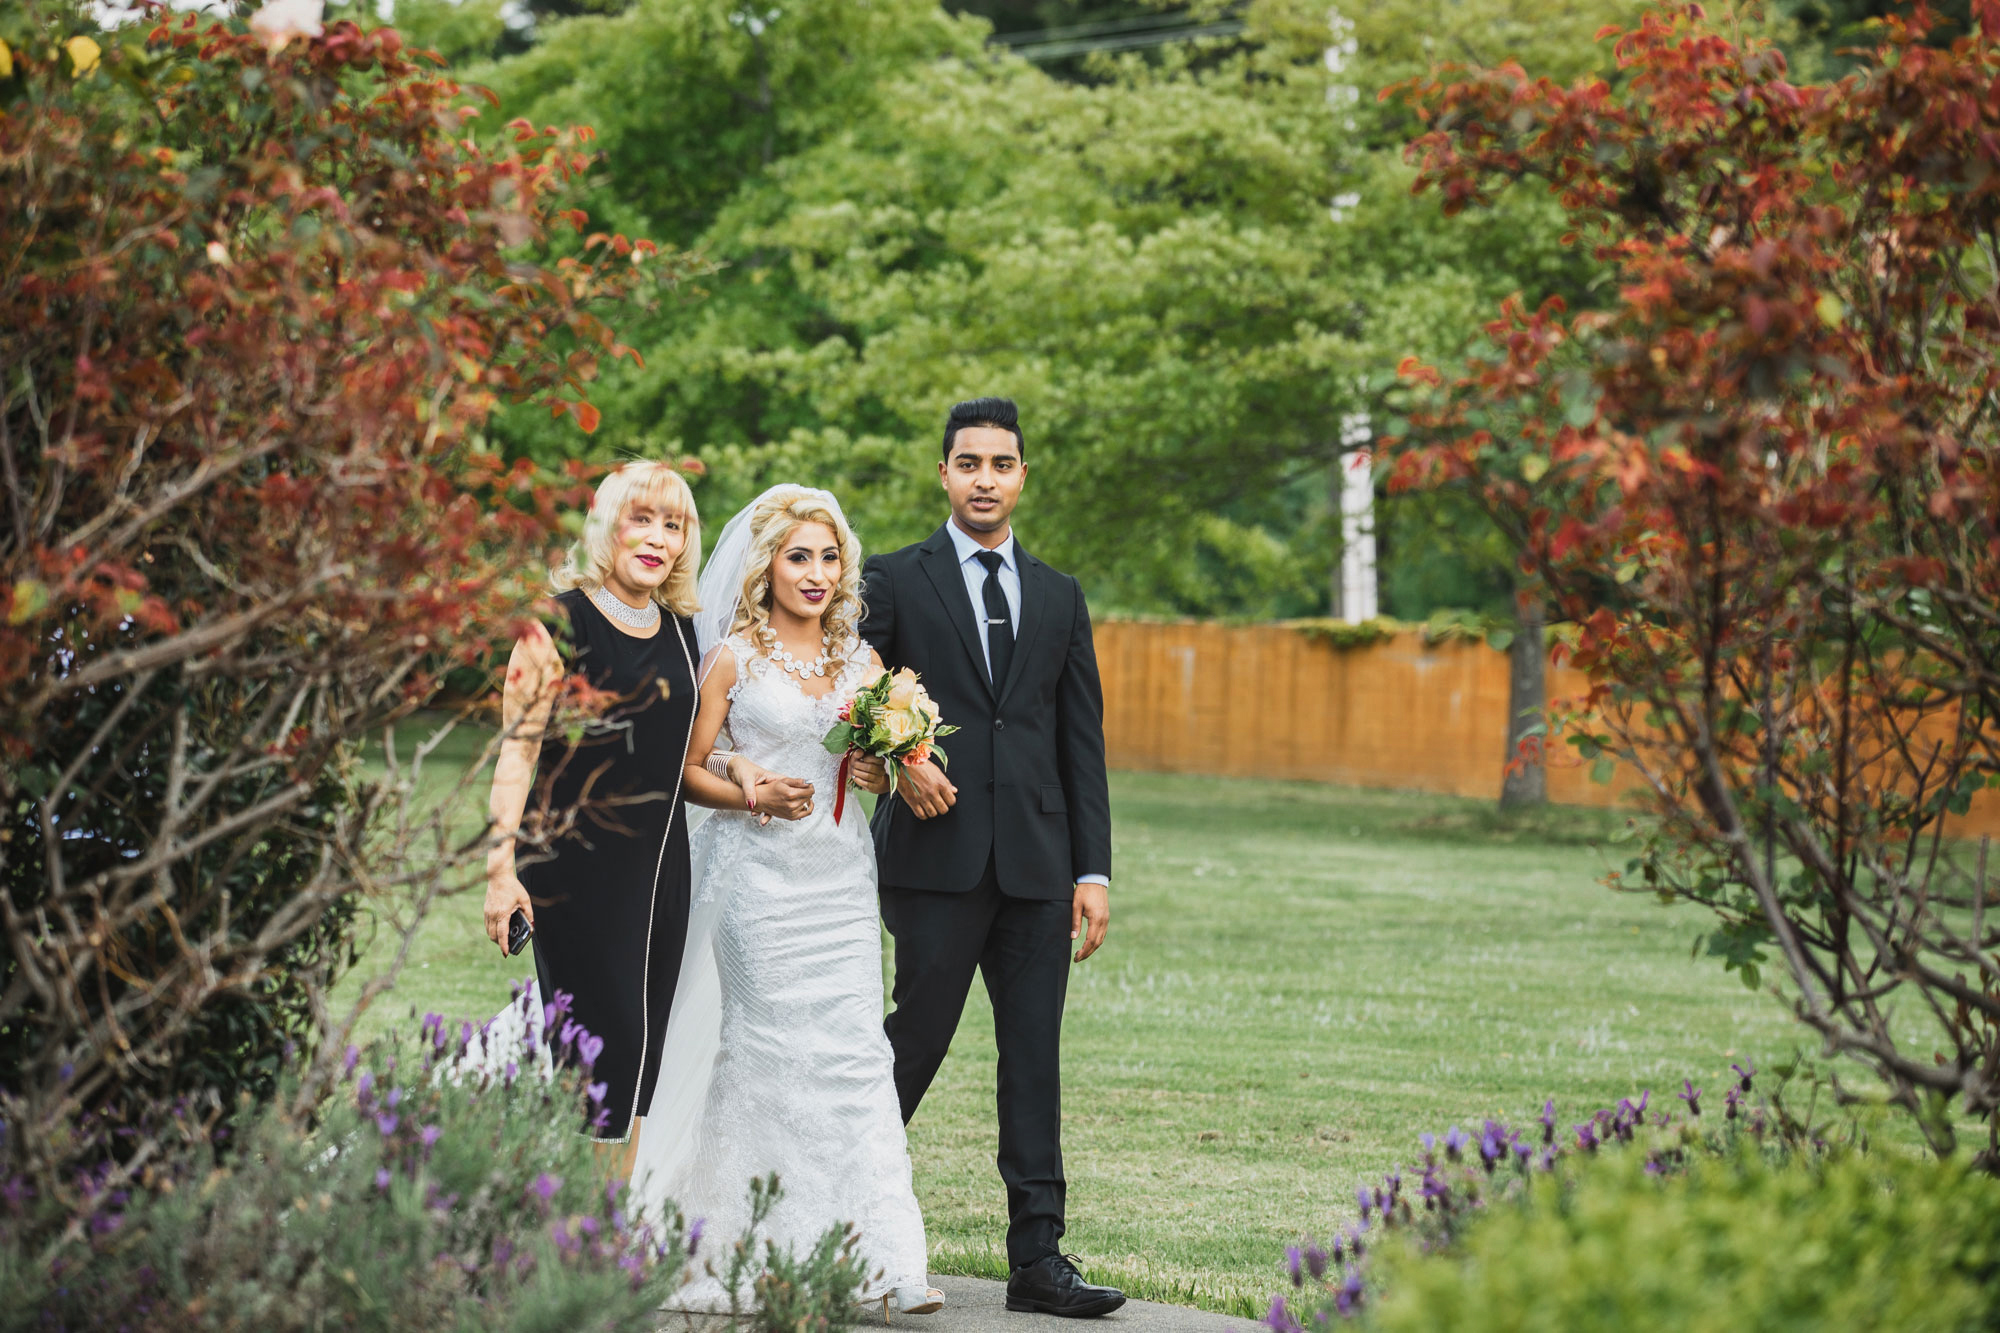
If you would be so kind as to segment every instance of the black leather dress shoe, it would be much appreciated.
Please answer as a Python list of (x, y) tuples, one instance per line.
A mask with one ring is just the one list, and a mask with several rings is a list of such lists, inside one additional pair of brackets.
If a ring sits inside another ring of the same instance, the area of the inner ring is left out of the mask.
[(1101, 1316), (1117, 1309), (1125, 1303), (1126, 1296), (1115, 1288), (1090, 1284), (1084, 1281), (1071, 1255), (1050, 1255), (1014, 1270), (1007, 1283), (1005, 1306), (1011, 1312), (1038, 1312), (1067, 1317), (1087, 1318)]

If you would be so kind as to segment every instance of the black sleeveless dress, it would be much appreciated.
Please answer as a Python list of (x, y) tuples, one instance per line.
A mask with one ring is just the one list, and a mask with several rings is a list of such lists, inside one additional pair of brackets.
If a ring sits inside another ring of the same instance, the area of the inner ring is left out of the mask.
[(519, 875), (535, 906), (534, 955), (541, 999), (546, 1005), (561, 991), (571, 996), (573, 1020), (604, 1043), (594, 1067), (594, 1079), (605, 1084), (605, 1123), (593, 1131), (599, 1138), (624, 1139), (652, 1098), (686, 936), (690, 897), (690, 857), (681, 775), (697, 703), (695, 632), (687, 619), (664, 613), (658, 634), (644, 640), (622, 632), (578, 589), (556, 597), (568, 619), (567, 668), (619, 699), (574, 745), (564, 736), (545, 737), (537, 763), (536, 804), (558, 816), (588, 797), (569, 831), (537, 860), (524, 856)]

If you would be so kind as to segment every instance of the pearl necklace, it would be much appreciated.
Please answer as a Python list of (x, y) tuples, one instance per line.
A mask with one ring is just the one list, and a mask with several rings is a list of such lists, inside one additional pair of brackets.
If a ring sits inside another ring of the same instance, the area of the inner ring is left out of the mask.
[(830, 636), (822, 635), (822, 652), (814, 659), (807, 661), (799, 658), (777, 641), (775, 632), (766, 627), (764, 632), (769, 658), (783, 670), (796, 674), (802, 678), (825, 676), (829, 665), (835, 660), (830, 648)]
[(595, 605), (609, 618), (620, 624), (639, 630), (651, 629), (659, 624), (661, 617), (659, 605), (649, 599), (644, 608), (634, 608), (601, 586), (588, 593)]

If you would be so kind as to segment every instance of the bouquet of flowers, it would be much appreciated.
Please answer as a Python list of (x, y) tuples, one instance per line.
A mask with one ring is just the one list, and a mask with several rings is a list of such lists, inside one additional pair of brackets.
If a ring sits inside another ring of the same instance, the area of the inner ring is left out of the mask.
[(885, 759), (892, 793), (896, 788), (900, 763), (922, 763), (935, 756), (942, 768), (949, 761), (937, 740), (959, 729), (940, 722), (938, 708), (921, 685), (916, 672), (906, 668), (893, 673), (884, 672), (859, 690), (853, 700), (840, 711), (839, 720), (823, 739), (828, 752), (842, 755), (834, 813), (836, 823), (840, 822), (852, 760), (859, 755)]

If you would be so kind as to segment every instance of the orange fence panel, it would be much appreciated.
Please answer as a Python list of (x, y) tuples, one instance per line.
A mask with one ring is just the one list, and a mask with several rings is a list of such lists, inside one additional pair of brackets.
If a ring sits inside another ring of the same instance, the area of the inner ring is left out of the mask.
[[(1112, 619), (1097, 623), (1094, 634), (1105, 693), (1107, 758), (1113, 769), (1281, 778), (1497, 799), (1507, 758), (1508, 657), (1474, 639), (1427, 644), (1415, 629), (1363, 647), (1339, 647), (1288, 626)], [(1608, 784), (1596, 784), (1569, 746), (1554, 746), (1548, 759), (1548, 791), (1552, 802), (1597, 806), (1619, 805), (1639, 779), (1622, 767)], [(2000, 834), (2000, 794), (1988, 790), (1977, 797), (1960, 831)], [(1552, 702), (1586, 692), (1582, 672), (1550, 664), (1546, 689)]]

